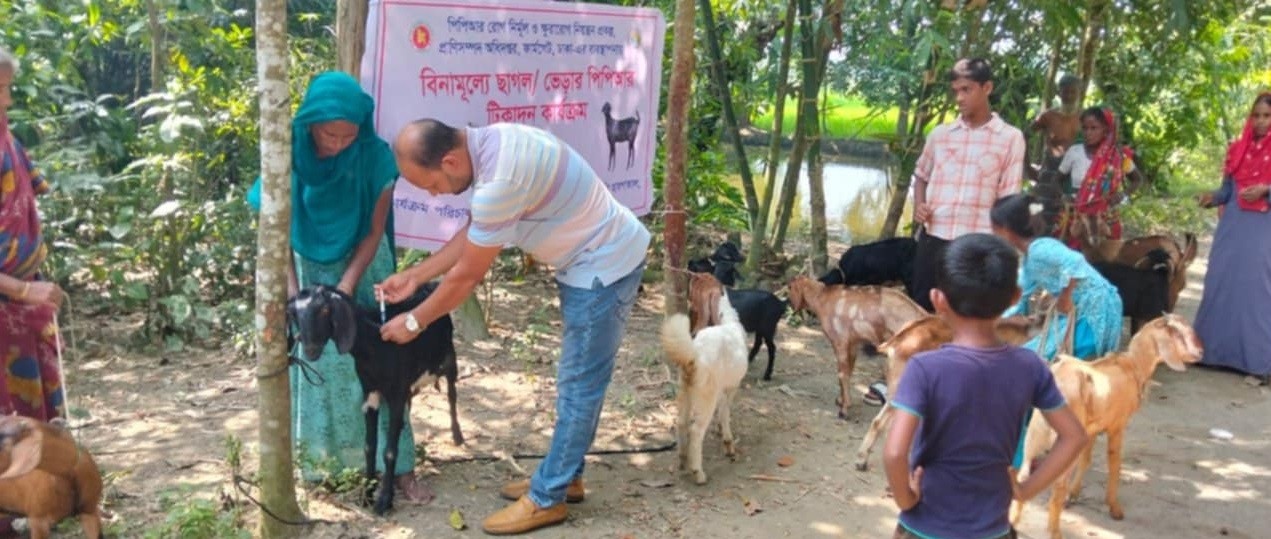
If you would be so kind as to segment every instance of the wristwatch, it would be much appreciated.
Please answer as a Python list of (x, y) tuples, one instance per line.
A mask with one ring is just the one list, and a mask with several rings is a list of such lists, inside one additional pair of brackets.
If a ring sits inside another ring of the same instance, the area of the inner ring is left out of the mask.
[(418, 321), (413, 313), (406, 314), (405, 325), (409, 331), (417, 333), (421, 329)]

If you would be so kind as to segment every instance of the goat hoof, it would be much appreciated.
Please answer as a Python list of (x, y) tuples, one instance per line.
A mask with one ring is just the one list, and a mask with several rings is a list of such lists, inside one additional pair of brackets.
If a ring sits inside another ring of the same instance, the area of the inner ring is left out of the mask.
[(855, 463), (855, 468), (857, 471), (864, 472), (868, 470), (868, 462), (864, 460), (861, 460)]
[(763, 376), (763, 380), (766, 381), (771, 381), (772, 379), (772, 375), (770, 374), (766, 374)]
[(840, 409), (838, 413), (837, 417), (842, 420), (848, 420), (849, 418), (846, 410), (844, 409)]
[(465, 440), (462, 434), (456, 431), (452, 435), (452, 439), (455, 446), (460, 446), (464, 445)]
[(374, 511), (376, 515), (381, 516), (385, 515), (392, 507), (392, 501), (391, 497), (381, 495), (377, 500), (374, 507)]
[(1118, 506), (1113, 506), (1109, 508), (1109, 513), (1112, 519), (1119, 521), (1124, 518), (1124, 514), (1122, 509)]
[(698, 485), (703, 485), (707, 483), (707, 475), (702, 470), (698, 470), (694, 472), (695, 483)]

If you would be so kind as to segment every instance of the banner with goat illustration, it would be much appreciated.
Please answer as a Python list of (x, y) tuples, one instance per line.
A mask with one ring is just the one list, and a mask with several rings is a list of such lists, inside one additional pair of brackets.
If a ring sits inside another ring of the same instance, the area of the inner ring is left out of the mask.
[[(532, 0), (465, 1), (401, 0), (372, 0), (369, 10), (365, 53), (361, 66), (362, 85), (376, 100), (376, 131), (391, 143), (404, 125), (418, 118), (433, 117), (454, 126), (481, 126), (502, 122), (524, 123), (549, 130), (585, 157), (618, 200), (639, 215), (648, 213), (652, 200), (652, 175), (665, 27), (664, 15), (655, 9)], [(468, 221), (467, 194), (433, 197), (401, 180), (393, 193), (397, 244), (432, 251), (439, 247)]]

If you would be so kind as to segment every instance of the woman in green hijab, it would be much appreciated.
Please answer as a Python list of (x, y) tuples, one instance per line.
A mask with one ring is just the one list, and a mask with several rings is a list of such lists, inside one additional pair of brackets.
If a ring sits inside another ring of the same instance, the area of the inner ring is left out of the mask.
[[(334, 285), (364, 306), (377, 306), (372, 286), (396, 272), (390, 214), (392, 187), (399, 174), (390, 147), (374, 133), (372, 99), (351, 76), (341, 72), (325, 72), (313, 79), (293, 121), (291, 194), (292, 212), (290, 235), (294, 267), (289, 280), (289, 296), (300, 288), (318, 284)], [(292, 429), (303, 477), (309, 481), (320, 481), (346, 468), (359, 469), (364, 463), (365, 426), (361, 410), (362, 394), (352, 358), (338, 353), (333, 343), (328, 343), (320, 359), (308, 364), (319, 372), (318, 384), (310, 383), (294, 365), (291, 372)], [(408, 420), (399, 441), (397, 465), (398, 487), (408, 501), (428, 503), (433, 494), (414, 477), (415, 450), (413, 433)], [(260, 187), (259, 179), (248, 194), (248, 201), (259, 209)], [(379, 439), (387, 439), (387, 414), (380, 414)]]

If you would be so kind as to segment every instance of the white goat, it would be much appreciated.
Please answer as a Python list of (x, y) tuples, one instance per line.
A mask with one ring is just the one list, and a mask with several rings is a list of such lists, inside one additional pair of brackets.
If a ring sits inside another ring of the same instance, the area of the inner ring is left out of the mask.
[(677, 432), (680, 469), (689, 469), (694, 473), (696, 484), (704, 484), (708, 479), (702, 468), (702, 444), (707, 429), (718, 406), (722, 440), (726, 455), (735, 457), (735, 443), (730, 424), (730, 409), (735, 394), (748, 368), (746, 333), (721, 286), (712, 295), (716, 296), (720, 323), (700, 330), (695, 337), (690, 335), (690, 325), (688, 317), (682, 314), (673, 315), (663, 322), (661, 334), (662, 343), (670, 362), (678, 366), (680, 371), (680, 384), (677, 399), (678, 415)]

